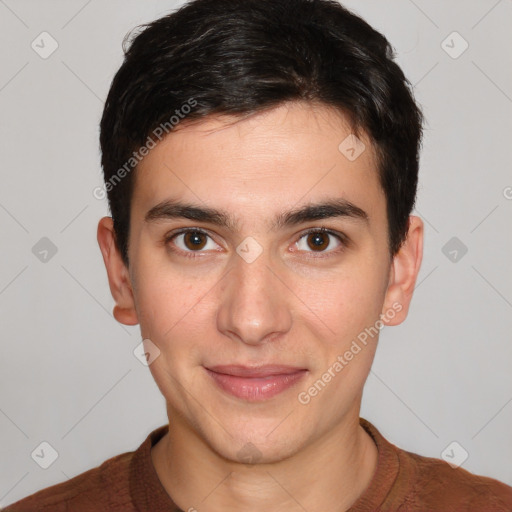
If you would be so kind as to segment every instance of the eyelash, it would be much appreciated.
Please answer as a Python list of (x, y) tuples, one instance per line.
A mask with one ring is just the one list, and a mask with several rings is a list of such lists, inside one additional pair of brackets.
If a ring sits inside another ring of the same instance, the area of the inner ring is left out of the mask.
[[(316, 256), (308, 256), (312, 258), (325, 258), (332, 254), (336, 254), (344, 250), (350, 244), (348, 239), (344, 234), (322, 227), (317, 228), (311, 228), (302, 233), (295, 243), (312, 233), (319, 233), (331, 235), (338, 239), (341, 245), (337, 249), (319, 252)], [(171, 247), (170, 242), (177, 236), (191, 232), (195, 233), (199, 233), (212, 239), (209, 233), (200, 228), (192, 228), (184, 228), (166, 235), (164, 240), (165, 244), (171, 252), (180, 254), (185, 257), (194, 259), (195, 258), (200, 257), (201, 251), (185, 251)], [(311, 254), (315, 254), (315, 251), (305, 251)], [(328, 256), (321, 255), (326, 253)]]

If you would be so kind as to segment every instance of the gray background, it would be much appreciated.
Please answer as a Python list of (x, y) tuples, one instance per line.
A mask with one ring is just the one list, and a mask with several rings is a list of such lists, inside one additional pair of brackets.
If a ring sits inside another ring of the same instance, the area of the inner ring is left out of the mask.
[[(0, 0), (0, 142), (1, 146), (0, 231), (0, 314), (2, 333), (2, 355), (0, 362), (0, 506), (90, 469), (114, 455), (137, 448), (151, 430), (167, 422), (164, 401), (149, 372), (132, 354), (140, 339), (138, 329), (121, 326), (111, 316), (113, 303), (95, 236), (98, 219), (107, 213), (106, 201), (94, 198), (93, 189), (101, 184), (98, 137), (98, 123), (109, 84), (122, 59), (121, 40), (130, 28), (163, 15), (178, 4), (172, 1), (112, 0), (48, 1)], [(362, 413), (392, 442), (405, 449), (438, 458), (451, 442), (459, 442), (451, 456), (461, 458), (461, 447), (470, 454), (462, 467), (476, 473), (491, 476), (512, 485), (512, 338), (512, 275), (510, 271), (512, 219), (511, 127), (512, 123), (512, 0), (354, 1), (346, 2), (389, 38), (427, 116), (417, 212), (426, 222), (426, 243), (424, 259), (409, 317), (404, 325), (383, 330), (373, 370), (368, 379)], [(48, 469), (42, 469), (30, 455), (45, 440), (60, 454)], [(46, 30), (60, 46), (45, 60), (30, 45)], [(47, 237), (58, 250), (43, 257)], [(470, 47), (456, 59), (466, 40)]]

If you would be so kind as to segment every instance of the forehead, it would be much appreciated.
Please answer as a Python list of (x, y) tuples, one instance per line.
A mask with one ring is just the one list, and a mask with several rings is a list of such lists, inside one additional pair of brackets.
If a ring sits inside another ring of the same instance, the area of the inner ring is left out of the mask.
[(190, 123), (185, 122), (153, 148), (139, 165), (135, 174), (134, 205), (147, 210), (170, 197), (239, 212), (249, 217), (264, 218), (286, 207), (314, 201), (318, 198), (345, 199), (356, 205), (366, 205), (365, 211), (382, 210), (383, 194), (379, 183), (375, 153), (369, 138), (362, 131), (355, 136), (348, 121), (340, 112), (323, 106), (299, 103), (285, 105), (244, 118), (229, 116), (213, 116)]

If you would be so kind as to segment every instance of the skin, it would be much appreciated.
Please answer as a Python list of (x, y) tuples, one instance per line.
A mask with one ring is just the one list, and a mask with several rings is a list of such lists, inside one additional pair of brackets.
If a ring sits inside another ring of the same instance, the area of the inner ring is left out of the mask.
[[(140, 324), (142, 336), (156, 345), (161, 354), (148, 366), (167, 403), (170, 431), (152, 450), (152, 461), (164, 488), (182, 510), (295, 511), (347, 510), (369, 485), (377, 463), (377, 447), (359, 424), (362, 390), (375, 355), (377, 335), (305, 406), (298, 401), (298, 394), (309, 389), (351, 345), (353, 340), (382, 316), (385, 325), (399, 325), (406, 317), (423, 255), (423, 225), (419, 218), (411, 215), (407, 241), (392, 259), (389, 254), (385, 195), (379, 184), (373, 147), (363, 132), (358, 135), (367, 148), (355, 161), (349, 161), (337, 148), (352, 130), (341, 114), (325, 106), (299, 102), (286, 104), (244, 119), (218, 116), (179, 126), (150, 152), (138, 166), (131, 213), (129, 266), (124, 265), (114, 242), (112, 220), (107, 216), (99, 222), (98, 237), (115, 303), (114, 318), (126, 325)], [(265, 401), (253, 402), (229, 396), (215, 385), (203, 367), (219, 364), (287, 364), (309, 370), (293, 387)], [(341, 197), (367, 212), (368, 222), (345, 216), (316, 220), (277, 229), (269, 228), (276, 214), (308, 204)], [(169, 198), (227, 211), (238, 224), (229, 228), (182, 218), (145, 221), (145, 216), (152, 207)], [(207, 230), (200, 253), (183, 235), (167, 241), (165, 236), (184, 226)], [(247, 236), (256, 239), (263, 252), (249, 264), (235, 250)], [(304, 231), (324, 227), (348, 236), (346, 246), (331, 235), (319, 235), (324, 248), (319, 250)], [(251, 442), (260, 457), (254, 464), (243, 463), (237, 453)], [(386, 313), (394, 309), (393, 319)]]

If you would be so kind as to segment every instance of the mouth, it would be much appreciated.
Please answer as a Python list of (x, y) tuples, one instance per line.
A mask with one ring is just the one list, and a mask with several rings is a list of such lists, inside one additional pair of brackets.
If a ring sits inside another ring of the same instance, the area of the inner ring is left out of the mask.
[(249, 367), (237, 365), (223, 365), (205, 368), (207, 373), (221, 390), (231, 395), (244, 400), (252, 402), (260, 402), (271, 398), (283, 392), (293, 386), (299, 381), (308, 373), (307, 369), (281, 365), (270, 365), (254, 367)]

